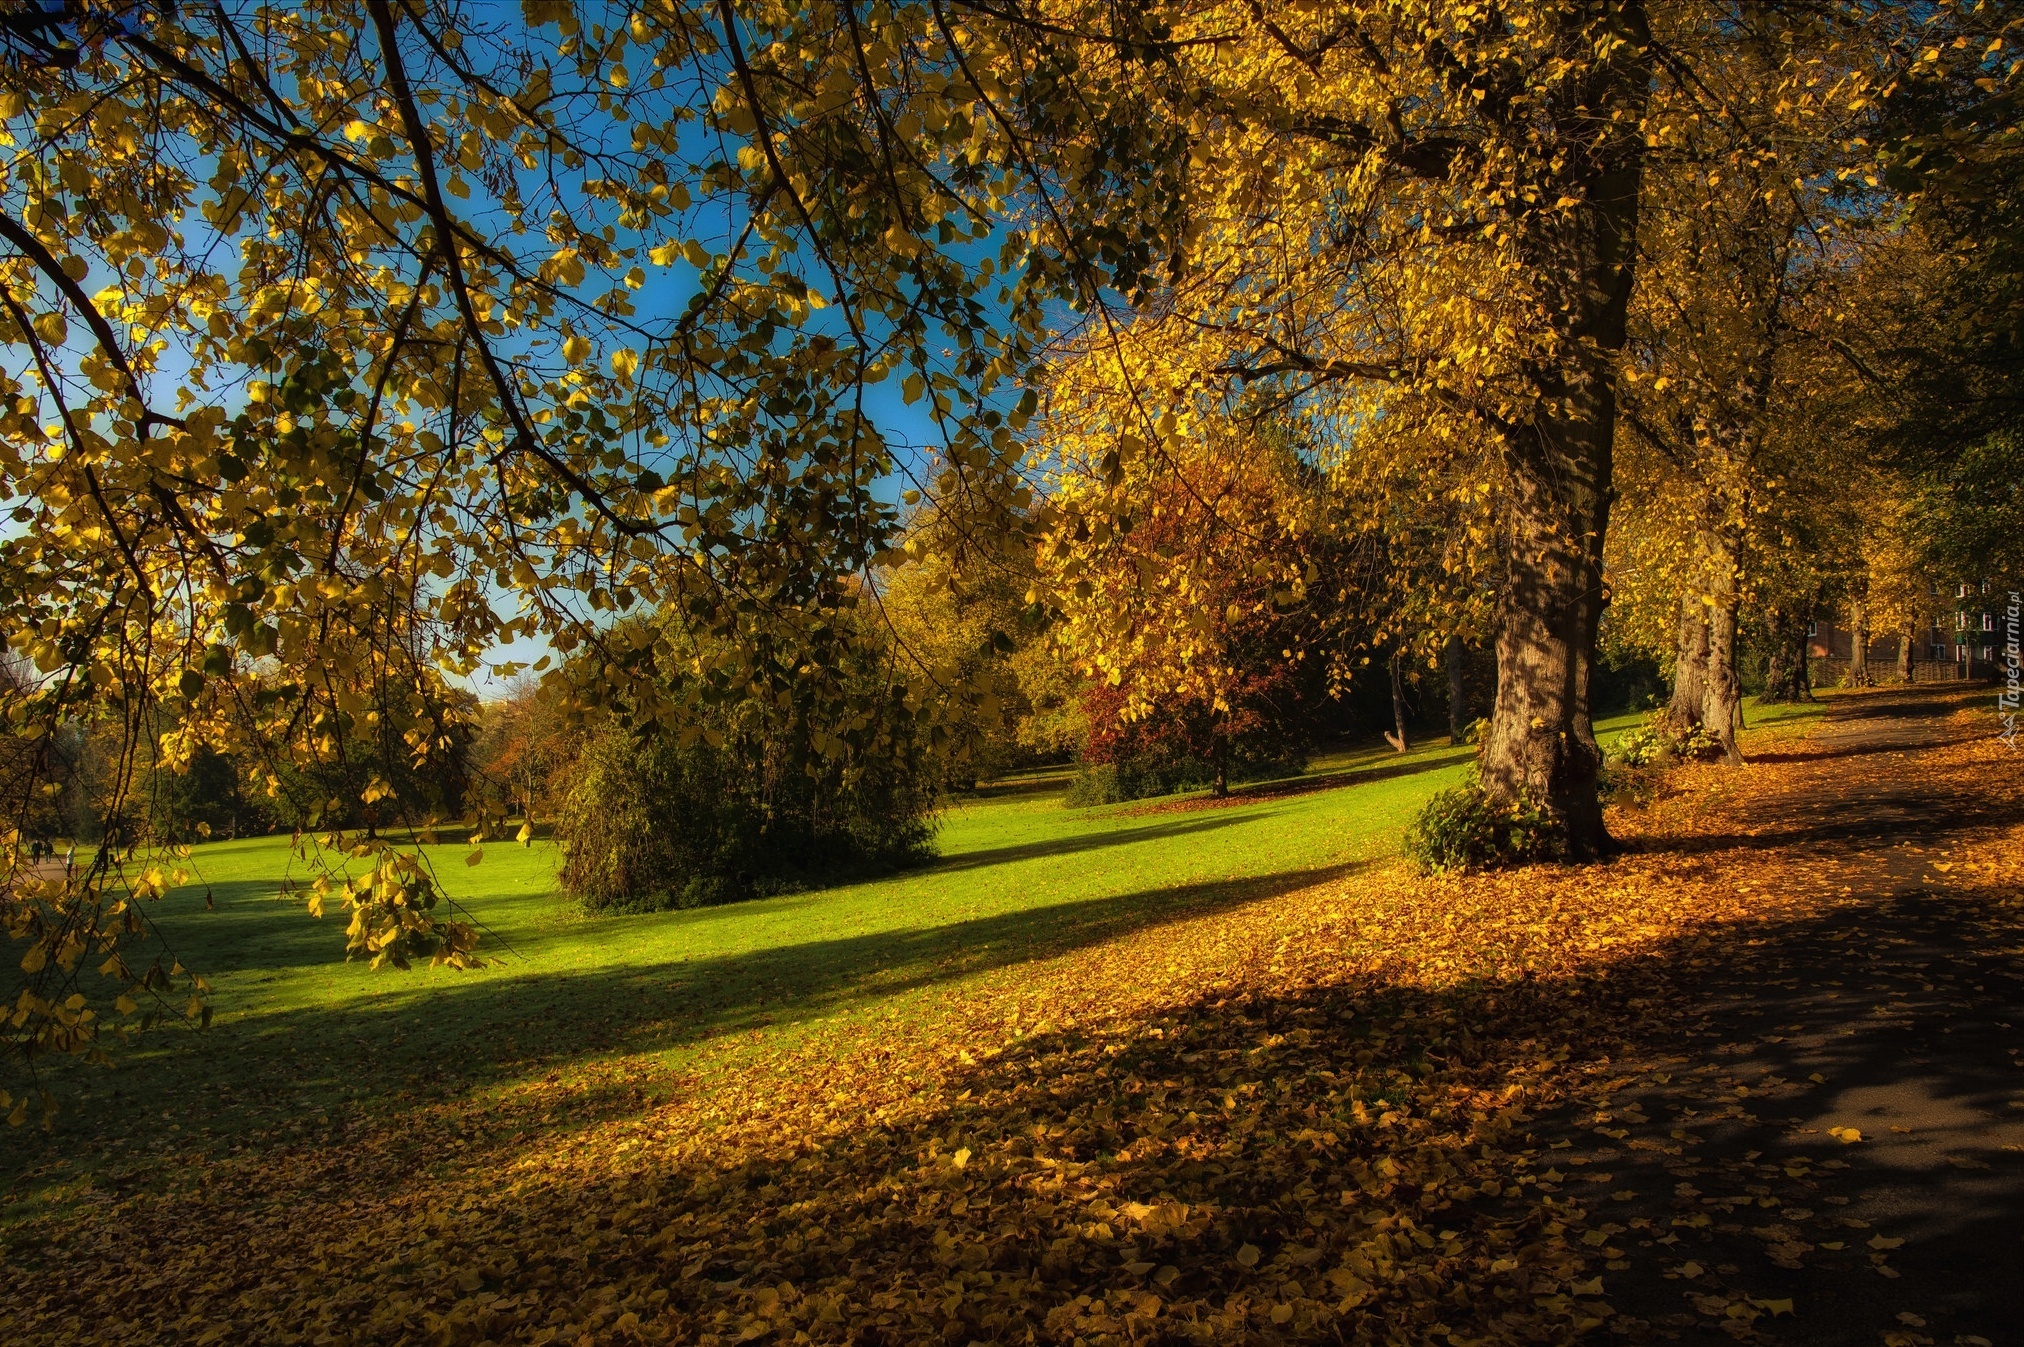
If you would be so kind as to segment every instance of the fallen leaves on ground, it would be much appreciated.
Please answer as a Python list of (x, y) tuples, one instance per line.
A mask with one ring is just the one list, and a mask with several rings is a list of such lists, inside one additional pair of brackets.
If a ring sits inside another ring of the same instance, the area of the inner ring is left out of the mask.
[[(720, 1043), (712, 1062), (677, 1080), (645, 1058), (605, 1061), (494, 1093), (358, 1120), (301, 1143), (205, 1162), (175, 1195), (98, 1193), (80, 1211), (23, 1225), (10, 1242), (0, 1331), (27, 1342), (1038, 1342), (1556, 1342), (1632, 1321), (1611, 1297), (1634, 1254), (1678, 1293), (1679, 1315), (1749, 1338), (1762, 1320), (1805, 1312), (1789, 1300), (1735, 1289), (1737, 1271), (1684, 1258), (1689, 1243), (1754, 1219), (1774, 1265), (1834, 1254), (1887, 1267), (1895, 1236), (1822, 1241), (1835, 1216), (1799, 1207), (1843, 1146), (1823, 1132), (1810, 1160), (1786, 1156), (1703, 1194), (1692, 1152), (1705, 1129), (1819, 1087), (1652, 1049), (1652, 1025), (1687, 1012), (1697, 970), (1757, 954), (1775, 924), (1815, 919), (1845, 903), (1846, 875), (1777, 844), (1741, 851), (1756, 801), (1812, 767), (1800, 760), (1733, 773), (1693, 768), (1679, 794), (1618, 825), (1640, 849), (1608, 865), (1427, 881), (1390, 867), (951, 984), (938, 1002), (883, 1019), (841, 1018), (785, 1047), (762, 1035)], [(2019, 774), (1987, 740), (1951, 746), (1922, 767), (2014, 793)], [(1981, 876), (2005, 922), (2017, 924), (2014, 873)]]

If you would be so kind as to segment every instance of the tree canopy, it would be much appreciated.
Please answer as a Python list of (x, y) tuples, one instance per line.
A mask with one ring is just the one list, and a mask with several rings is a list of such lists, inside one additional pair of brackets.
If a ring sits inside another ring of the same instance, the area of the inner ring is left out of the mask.
[[(690, 746), (735, 704), (842, 728), (875, 703), (934, 719), (937, 698), (868, 687), (857, 654), (887, 574), (934, 565), (1012, 605), (1057, 610), (1096, 668), (1150, 671), (1131, 696), (1225, 698), (1226, 646), (1188, 607), (1297, 607), (1322, 539), (1382, 538), (1387, 582), (1357, 588), (1365, 628), (1424, 651), (1487, 626), (1499, 673), (1481, 764), (1488, 799), (1541, 810), (1573, 858), (1606, 854), (1591, 711), (1624, 429), (1651, 455), (1641, 544), (1653, 607), (1706, 623), (1713, 723), (1726, 726), (1752, 545), (1782, 455), (1813, 452), (1777, 427), (1830, 351), (1879, 389), (1933, 386), (1932, 350), (1977, 352), (1976, 411), (1920, 438), (1893, 424), (1902, 479), (2000, 522), (2016, 510), (1987, 463), (2015, 444), (2012, 318), (1966, 319), (1959, 304), (1879, 305), (1874, 256), (1911, 247), (1959, 294), (1984, 285), (2015, 299), (2015, 249), (1976, 240), (2015, 213), (2015, 18), (2007, 6), (1445, 0), (1111, 6), (1068, 0), (524, 2), (519, 13), (460, 0), (332, 0), (192, 6), (68, 0), (1, 20), (0, 468), (9, 515), (0, 579), (19, 679), (6, 698), (19, 809), (6, 923), (26, 953), (9, 1043), (20, 1052), (95, 1050), (102, 1026), (203, 999), (171, 954), (147, 963), (144, 899), (172, 878), (138, 842), (136, 767), (236, 751), (269, 794), (308, 789), (303, 822), (328, 827), (356, 795), (423, 829), (445, 824), (406, 782), (477, 733), (461, 684), (514, 642), (540, 641), (551, 695)], [(413, 851), (377, 834), (332, 839), (371, 868), (323, 876), (314, 899), (347, 905), (351, 951), (379, 962), (474, 961), (477, 931), (448, 910)], [(85, 722), (118, 728), (103, 844), (63, 877), (23, 859), (57, 736)], [(974, 708), (1000, 670), (976, 651), (889, 660), (891, 672)], [(79, 987), (87, 956), (119, 985), (109, 1010)], [(316, 774), (369, 742), (360, 771)], [(1176, 540), (1201, 567), (1162, 569)]]

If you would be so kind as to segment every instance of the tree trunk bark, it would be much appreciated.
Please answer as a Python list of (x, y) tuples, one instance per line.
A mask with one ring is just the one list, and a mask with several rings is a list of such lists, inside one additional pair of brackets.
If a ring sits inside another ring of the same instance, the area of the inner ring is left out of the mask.
[(1678, 730), (1683, 731), (1699, 726), (1702, 722), (1707, 698), (1707, 675), (1710, 645), (1710, 634), (1706, 607), (1695, 587), (1691, 586), (1681, 599), (1672, 693), (1667, 715)]
[(1464, 741), (1469, 721), (1466, 704), (1465, 664), (1466, 650), (1463, 638), (1457, 633), (1448, 638), (1444, 652), (1448, 682), (1448, 708), (1451, 744), (1458, 745)]
[(1868, 662), (1869, 630), (1867, 604), (1865, 600), (1856, 600), (1851, 605), (1851, 657), (1846, 683), (1852, 687), (1867, 687), (1871, 685), (1867, 666)]
[(1740, 540), (1723, 530), (1710, 535), (1707, 553), (1712, 602), (1706, 606), (1706, 647), (1702, 726), (1718, 740), (1724, 760), (1736, 766), (1744, 762), (1737, 746), (1735, 730), (1740, 719), (1741, 689), (1736, 665), (1737, 609), (1737, 576), (1740, 563)]
[[(1594, 737), (1589, 700), (1597, 630), (1607, 599), (1601, 563), (1612, 499), (1617, 365), (1626, 340), (1626, 312), (1634, 280), (1644, 145), (1642, 115), (1652, 79), (1652, 40), (1642, 2), (1631, 0), (1596, 12), (1565, 14), (1560, 40), (1568, 60), (1586, 62), (1583, 76), (1567, 81), (1544, 109), (1570, 131), (1563, 177), (1573, 209), (1530, 217), (1516, 246), (1559, 312), (1554, 344), (1525, 365), (1535, 399), (1516, 416), (1490, 416), (1505, 470), (1504, 569), (1497, 616), (1498, 691), (1479, 766), (1482, 789), (1493, 802), (1535, 801), (1555, 820), (1570, 860), (1611, 853), (1597, 788), (1602, 755)], [(1606, 35), (1608, 57), (1595, 59), (1599, 38)]]
[(1395, 732), (1386, 732), (1385, 737), (1397, 753), (1406, 753), (1409, 747), (1403, 678), (1404, 649), (1395, 649), (1389, 662), (1390, 686), (1395, 727)]
[(1908, 625), (1899, 633), (1898, 676), (1900, 683), (1911, 684), (1914, 678), (1914, 643), (1916, 635), (1916, 625)]
[(1213, 772), (1211, 787), (1211, 798), (1221, 799), (1228, 797), (1228, 740), (1222, 732), (1219, 714), (1211, 728), (1211, 757)]
[(1766, 631), (1769, 645), (1765, 697), (1770, 701), (1797, 702), (1806, 700), (1806, 627), (1809, 620), (1805, 613), (1794, 609), (1772, 608), (1766, 613)]

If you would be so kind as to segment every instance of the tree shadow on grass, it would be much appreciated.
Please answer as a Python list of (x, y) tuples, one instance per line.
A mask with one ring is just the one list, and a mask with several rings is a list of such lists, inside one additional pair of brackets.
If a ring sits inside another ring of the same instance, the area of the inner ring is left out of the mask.
[(382, 981), (365, 998), (311, 1009), (232, 1014), (230, 1005), (207, 1032), (156, 1037), (111, 1075), (77, 1079), (88, 1095), (84, 1111), (109, 1136), (130, 1122), (133, 1097), (150, 1098), (149, 1110), (169, 1109), (180, 1125), (251, 1131), (308, 1108), (405, 1106), (535, 1075), (567, 1060), (611, 1052), (656, 1053), (775, 1025), (788, 1026), (919, 992), (959, 978), (1051, 958), (1153, 926), (1227, 910), (1353, 874), (1368, 861), (1286, 872), (1248, 881), (1211, 881), (1041, 907), (927, 928), (875, 933), (709, 957), (579, 972), (519, 974), (494, 971), (418, 983)]
[[(533, 1164), (602, 1119), (656, 1124), (634, 1085), (593, 1075), (576, 1093), (444, 1122), (412, 1109), (374, 1125), (470, 1174), (442, 1190), (459, 1205), (444, 1227), (424, 1228), (410, 1196), (359, 1199), (378, 1168), (345, 1145), (293, 1147), (284, 1164), (241, 1167), (249, 1192), (216, 1195), (223, 1238), (171, 1276), (158, 1260), (202, 1209), (201, 1197), (121, 1215), (87, 1259), (67, 1249), (66, 1266), (90, 1270), (47, 1312), (141, 1315), (132, 1339), (159, 1336), (194, 1304), (220, 1324), (247, 1305), (310, 1338), (391, 1339), (420, 1329), (375, 1320), (390, 1298), (287, 1288), (236, 1242), (364, 1241), (391, 1266), (483, 1266), (483, 1301), (436, 1277), (414, 1292), (423, 1309), (476, 1316), (469, 1335), (505, 1338), (530, 1309), (567, 1338), (611, 1324), (626, 1286), (659, 1288), (640, 1316), (671, 1315), (673, 1337), (740, 1328), (854, 1343), (1091, 1338), (1265, 1343), (1318, 1340), (1341, 1286), (1325, 1278), (1402, 1212), (1461, 1251), (1442, 1267), (1379, 1280), (1344, 1339), (1419, 1339), (1568, 1340), (1581, 1330), (1538, 1317), (1600, 1304), (1530, 1260), (1535, 1234), (1583, 1253), (1619, 1313), (1610, 1325), (1630, 1341), (1748, 1328), (1748, 1340), (1831, 1347), (1899, 1332), (1911, 1313), (1931, 1340), (2008, 1339), (2008, 1291), (2024, 1273), (2014, 1214), (2024, 1203), (2024, 1125), (2010, 1053), (2024, 1000), (2013, 952), (2024, 939), (2024, 902), (1993, 882), (1935, 893), (1896, 869), (1901, 834), (1952, 847), (2016, 816), (2012, 806), (1973, 807), (1975, 783), (1956, 777), (1909, 792), (1896, 783), (1763, 811), (1766, 833), (1729, 839), (1736, 869), (1779, 840), (1862, 861), (1896, 889), (1788, 919), (1713, 925), (1632, 957), (1592, 956), (1557, 976), (1486, 977), (1437, 991), (1375, 971), (1206, 991), (1099, 1031), (1040, 1032), (948, 1072), (931, 1097), (882, 1117), (839, 1095), (825, 1125), (732, 1130), (723, 1143)], [(1066, 949), (1246, 900), (1231, 886), (1195, 886), (1055, 909), (947, 928), (830, 944), (838, 957), (797, 966), (792, 950), (717, 962), (729, 1014), (763, 1012), (776, 986), (814, 1007), (870, 994), (868, 961), (918, 989), (966, 972), (951, 956), (1016, 934), (1038, 951)], [(1534, 1119), (1496, 1101), (1538, 1074), (1541, 1054), (1560, 1056), (1579, 1102)], [(669, 997), (696, 993), (677, 964), (624, 979), (633, 1025), (652, 1038)], [(486, 986), (470, 1050), (540, 1010), (530, 981)], [(352, 1029), (383, 1041), (448, 1009), (413, 1002), (339, 1012)], [(562, 978), (580, 1035), (604, 1006), (598, 973)], [(498, 1071), (523, 1074), (570, 1053), (567, 1043), (537, 1042)], [(501, 1253), (523, 1231), (591, 1232), (511, 1259)], [(287, 1208), (293, 1231), (228, 1221), (248, 1203)], [(1428, 1116), (1411, 1108), (1423, 1087), (1454, 1087), (1455, 1108)], [(1867, 814), (1854, 832), (1817, 830), (1816, 810)], [(1491, 1195), (1517, 1182), (1554, 1200), (1544, 1229), (1534, 1198)], [(1487, 1110), (1521, 1135), (1470, 1134)], [(150, 1294), (108, 1298), (106, 1288), (146, 1278)], [(1418, 1257), (1398, 1232), (1387, 1246), (1401, 1266)], [(1860, 1127), (1862, 1144), (1842, 1144), (1828, 1127)], [(1791, 1317), (1749, 1319), (1790, 1299)]]
[(1034, 842), (963, 852), (943, 857), (923, 868), (925, 873), (944, 874), (1041, 858), (1070, 855), (1107, 848), (1168, 840), (1258, 820), (1263, 815), (1249, 815), (1241, 817), (1211, 818), (1182, 823), (1143, 824), (1121, 816), (1115, 828)]
[[(207, 1314), (277, 1314), (265, 1327), (355, 1339), (397, 1336), (374, 1319), (387, 1298), (263, 1284), (268, 1269), (233, 1256), (235, 1241), (364, 1241), (387, 1263), (480, 1267), (500, 1312), (437, 1277), (414, 1291), (421, 1305), (483, 1316), (531, 1305), (568, 1339), (619, 1313), (602, 1287), (658, 1286), (677, 1338), (764, 1316), (768, 1331), (862, 1344), (1110, 1336), (1150, 1341), (1287, 1342), (1326, 1339), (1341, 1291), (1327, 1271), (1362, 1255), (1400, 1213), (1460, 1250), (1437, 1267), (1401, 1235), (1377, 1245), (1400, 1265), (1342, 1325), (1344, 1340), (1426, 1339), (1567, 1340), (1597, 1302), (1558, 1301), (1537, 1250), (1571, 1246), (1605, 1277), (1618, 1341), (1738, 1326), (1728, 1307), (1792, 1299), (1794, 1316), (1759, 1320), (1750, 1340), (1819, 1347), (1874, 1340), (1915, 1310), (1944, 1342), (1966, 1333), (2003, 1341), (2007, 1290), (2024, 1272), (2014, 1220), (2024, 1181), (1996, 1120), (2015, 1088), (1996, 1019), (2024, 1009), (2009, 951), (2024, 934), (2015, 896), (1990, 890), (1908, 894), (1800, 920), (1713, 928), (1634, 958), (1588, 961), (1563, 976), (1480, 980), (1437, 991), (1374, 973), (1319, 983), (1206, 992), (1100, 1030), (1040, 1032), (950, 1073), (930, 1104), (878, 1117), (843, 1099), (814, 1133), (751, 1127), (701, 1159), (644, 1146), (620, 1166), (598, 1158), (525, 1170), (493, 1193), (467, 1179), (448, 1224), (425, 1227), (407, 1196), (360, 1202), (360, 1158), (342, 1146), (304, 1149), (230, 1202), (287, 1202), (296, 1230), (219, 1224), (208, 1258), (166, 1277), (155, 1256), (203, 1206), (168, 1203), (129, 1218), (95, 1255), (75, 1308), (122, 1277), (158, 1277), (161, 1293), (107, 1301), (159, 1332), (205, 1284)], [(481, 1175), (567, 1142), (589, 1121), (643, 1113), (629, 1085), (524, 1108), (471, 1147), (419, 1127), (409, 1140)], [(1585, 1105), (1472, 1136), (1472, 1110), (1533, 1073), (1546, 1044), (1594, 1091)], [(1924, 1148), (1844, 1147), (1824, 1131), (1837, 1118), (1871, 1129), (1899, 1094)], [(1023, 933), (1052, 948), (1130, 926), (1123, 907)], [(541, 1231), (595, 1231), (533, 1254), (495, 1241)], [(1609, 1079), (1671, 1055), (1682, 1063), (1612, 1095)], [(1875, 1274), (1870, 1237), (1891, 1245), (1895, 1282)], [(1974, 1025), (1958, 1009), (1969, 990), (1993, 989)], [(847, 991), (848, 980), (816, 975), (805, 986), (817, 998)], [(1888, 1019), (1849, 1015), (1878, 996), (1896, 1007)], [(971, 937), (1014, 933), (997, 922), (964, 925)], [(823, 1318), (829, 1295), (847, 1295), (843, 1318)], [(1780, 1250), (1803, 1246), (1803, 1267), (1779, 1266)], [(633, 993), (651, 996), (659, 969), (634, 980)], [(1457, 1108), (1425, 1113), (1449, 1089)], [(852, 941), (846, 964), (876, 951)]]
[(1172, 802), (1150, 802), (1133, 812), (1141, 814), (1188, 811), (1246, 805), (1264, 800), (1290, 797), (1403, 778), (1454, 767), (1466, 760), (1466, 754), (1458, 753), (1429, 756), (1406, 762), (1378, 762), (1370, 765), (1342, 769), (1319, 775), (1293, 777), (1236, 785), (1221, 799), (1200, 795)]

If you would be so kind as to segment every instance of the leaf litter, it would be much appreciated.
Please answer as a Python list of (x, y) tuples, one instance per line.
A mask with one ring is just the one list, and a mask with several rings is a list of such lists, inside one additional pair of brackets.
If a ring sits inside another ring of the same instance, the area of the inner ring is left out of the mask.
[[(1678, 1315), (1746, 1340), (1803, 1305), (1739, 1288), (1746, 1279), (1683, 1255), (1749, 1215), (1774, 1266), (1833, 1256), (1887, 1269), (1900, 1237), (1860, 1235), (1819, 1190), (1847, 1136), (1740, 1170), (1692, 1163), (1702, 1132), (1820, 1084), (1740, 1075), (1723, 1062), (1652, 1052), (1644, 1030), (1687, 1002), (1696, 968), (1755, 952), (1769, 922), (1810, 918), (1845, 905), (1846, 875), (1828, 858), (1759, 846), (1744, 865), (1696, 843), (1746, 828), (1754, 800), (1799, 767), (1775, 762), (1741, 776), (1694, 768), (1674, 795), (1615, 824), (1637, 847), (1610, 864), (1424, 881), (1392, 866), (966, 980), (902, 1018), (841, 1017), (788, 1044), (758, 1036), (719, 1043), (712, 1060), (674, 1076), (650, 1057), (597, 1060), (503, 1092), (390, 1110), (260, 1154), (202, 1158), (179, 1193), (100, 1193), (71, 1213), (22, 1221), (9, 1239), (0, 1331), (33, 1342), (836, 1343), (1533, 1343), (1644, 1327), (1611, 1293), (1634, 1264), (1678, 1290)], [(1986, 740), (1952, 747), (1922, 768), (2024, 796), (2016, 767)], [(2015, 826), (1972, 882), (2014, 945), (2019, 924)], [(1678, 1179), (1669, 1195), (1622, 1177), (1638, 1167)]]

